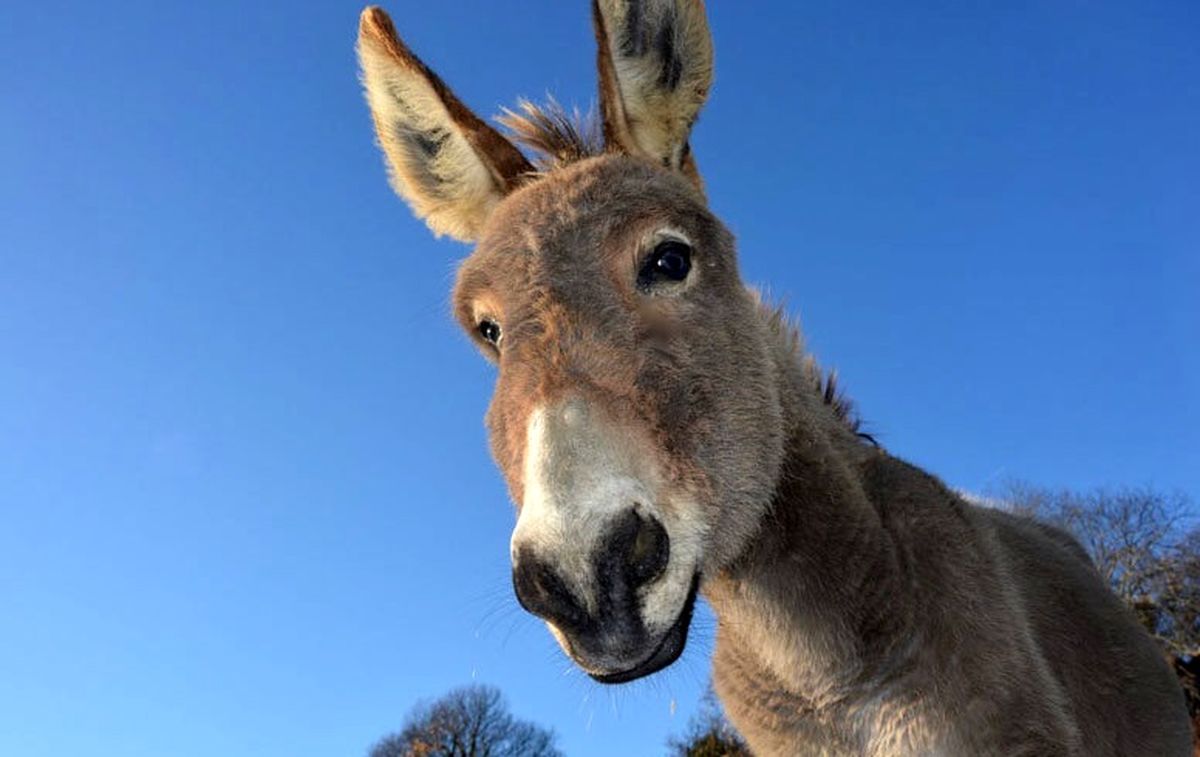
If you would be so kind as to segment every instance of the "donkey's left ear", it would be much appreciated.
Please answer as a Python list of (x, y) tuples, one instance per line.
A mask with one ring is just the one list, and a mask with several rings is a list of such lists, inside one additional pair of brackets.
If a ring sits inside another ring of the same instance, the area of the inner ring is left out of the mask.
[(379, 8), (369, 7), (361, 14), (358, 47), (362, 78), (380, 145), (389, 163), (393, 187), (436, 234), (447, 234), (463, 241), (475, 241), (495, 205), (534, 170), (517, 148), (463, 105), (442, 81), (411, 52), (398, 37), (389, 16)]
[(713, 76), (713, 51), (703, 0), (593, 0), (593, 16), (598, 46), (601, 109), (606, 143), (627, 153), (647, 157), (667, 167), (682, 170), (700, 187), (700, 179), (688, 145), (690, 131), (707, 97)]

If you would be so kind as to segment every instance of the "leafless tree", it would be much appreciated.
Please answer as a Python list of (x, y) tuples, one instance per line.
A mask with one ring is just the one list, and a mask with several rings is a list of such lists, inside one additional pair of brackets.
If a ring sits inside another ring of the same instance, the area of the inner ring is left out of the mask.
[(1181, 493), (1167, 494), (1148, 488), (1097, 489), (1085, 492), (1047, 489), (1012, 481), (1003, 487), (997, 498), (1007, 503), (1013, 511), (1036, 517), (1066, 529), (1080, 542), (1108, 584), (1134, 611), (1145, 626), (1171, 654), (1193, 656), (1200, 654), (1200, 530), (1188, 523), (1193, 511), (1189, 499)]
[(434, 702), (419, 704), (410, 714), (403, 729), (379, 741), (370, 751), (370, 757), (561, 757), (562, 753), (556, 748), (553, 732), (529, 722), (520, 720), (510, 714), (502, 694), (495, 687), (475, 685), (454, 690)]
[(725, 718), (715, 694), (710, 684), (702, 699), (699, 711), (691, 718), (687, 731), (682, 736), (671, 738), (668, 742), (668, 752), (671, 757), (750, 757), (751, 753), (743, 740)]
[(1200, 757), (1200, 529), (1193, 525), (1196, 513), (1189, 499), (1181, 493), (1167, 494), (1148, 488), (1098, 489), (1086, 492), (1047, 489), (1020, 482), (1008, 482), (989, 498), (989, 503), (1050, 522), (1071, 533), (1078, 540), (1115, 593), (1125, 601), (1146, 628), (1160, 642), (1179, 679), (1193, 723), (1195, 756)]

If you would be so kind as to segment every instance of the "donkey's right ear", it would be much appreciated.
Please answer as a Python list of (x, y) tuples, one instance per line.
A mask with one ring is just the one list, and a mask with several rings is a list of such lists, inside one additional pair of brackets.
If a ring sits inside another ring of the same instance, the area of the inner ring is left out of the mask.
[(357, 47), (363, 84), (380, 145), (389, 163), (392, 186), (437, 235), (446, 234), (463, 241), (475, 241), (496, 203), (534, 171), (522, 152), (462, 104), (446, 85), (404, 45), (385, 11), (369, 6), (361, 15)]
[(668, 168), (680, 170), (698, 186), (702, 184), (688, 146), (689, 134), (711, 86), (713, 75), (713, 51), (703, 0), (593, 0), (593, 18), (598, 46), (601, 110), (605, 140), (609, 147), (648, 158)]

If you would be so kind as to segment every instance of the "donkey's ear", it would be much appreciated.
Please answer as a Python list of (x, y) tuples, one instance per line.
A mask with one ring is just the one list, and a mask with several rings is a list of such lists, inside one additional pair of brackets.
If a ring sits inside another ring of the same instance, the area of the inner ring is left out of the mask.
[(464, 241), (475, 241), (495, 205), (533, 169), (518, 149), (464, 106), (441, 80), (401, 42), (387, 13), (371, 6), (361, 16), (357, 48), (365, 90), (380, 145), (388, 160), (392, 185), (437, 235), (446, 234)]
[(606, 143), (631, 154), (642, 155), (666, 166), (684, 171), (699, 185), (700, 180), (688, 146), (689, 132), (708, 94), (713, 75), (713, 53), (703, 0), (593, 0), (593, 16), (598, 46), (601, 109)]

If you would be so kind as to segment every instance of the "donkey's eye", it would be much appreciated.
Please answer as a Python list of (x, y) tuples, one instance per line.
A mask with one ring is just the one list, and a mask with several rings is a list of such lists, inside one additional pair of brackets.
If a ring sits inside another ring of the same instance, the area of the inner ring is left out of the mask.
[(687, 277), (691, 266), (691, 248), (684, 242), (677, 240), (664, 240), (656, 246), (640, 271), (638, 277), (639, 288), (647, 289), (659, 282), (681, 282)]
[(501, 330), (499, 325), (494, 321), (486, 319), (479, 323), (477, 330), (480, 336), (487, 342), (498, 347), (501, 336)]

